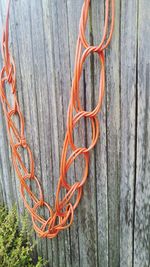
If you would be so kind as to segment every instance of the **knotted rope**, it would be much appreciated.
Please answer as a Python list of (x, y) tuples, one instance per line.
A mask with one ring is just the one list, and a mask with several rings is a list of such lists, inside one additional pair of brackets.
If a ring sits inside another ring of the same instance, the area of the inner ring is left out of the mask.
[[(54, 238), (61, 230), (68, 228), (73, 223), (74, 211), (78, 205), (81, 199), (83, 186), (87, 179), (89, 162), (89, 152), (95, 145), (99, 136), (99, 123), (97, 115), (101, 108), (104, 94), (105, 84), (105, 59), (104, 52), (111, 40), (114, 24), (114, 0), (106, 0), (105, 11), (105, 20), (103, 34), (101, 42), (98, 46), (89, 45), (86, 39), (85, 33), (88, 15), (90, 0), (84, 0), (81, 15), (79, 27), (79, 33), (77, 41), (76, 50), (74, 70), (74, 75), (72, 85), (67, 117), (67, 128), (61, 156), (60, 173), (56, 194), (55, 205), (53, 209), (46, 202), (45, 203), (40, 183), (35, 175), (33, 155), (25, 137), (24, 130), (25, 125), (23, 116), (18, 102), (16, 90), (16, 70), (14, 61), (10, 53), (8, 45), (9, 33), (9, 2), (8, 5), (6, 20), (2, 38), (2, 43), (3, 67), (0, 73), (0, 97), (6, 121), (8, 137), (10, 143), (12, 154), (12, 160), (15, 170), (20, 181), (20, 192), (25, 206), (31, 215), (34, 229), (40, 237)], [(84, 62), (90, 53), (97, 53), (98, 55), (101, 67), (100, 72), (99, 95), (96, 107), (91, 111), (84, 110), (81, 104), (79, 94), (79, 83)], [(74, 144), (73, 137), (73, 130), (75, 126), (82, 118), (89, 118), (91, 123), (92, 131), (92, 139), (90, 147), (78, 147)], [(66, 175), (69, 168), (74, 161), (79, 155), (83, 155), (85, 162), (85, 166), (81, 181), (75, 182), (72, 186), (68, 183)], [(19, 148), (23, 148), (28, 155), (29, 163), (29, 171), (24, 163), (19, 151)], [(49, 212), (49, 218), (47, 219), (38, 214), (38, 207), (46, 207)], [(39, 194), (35, 194), (27, 183), (30, 179), (35, 182), (37, 187), (36, 191)], [(6, 89), (9, 90), (13, 100), (13, 104), (10, 104), (6, 95)], [(19, 130), (13, 119), (16, 115), (19, 119)], [(109, 11), (111, 14), (111, 21), (110, 30), (108, 33), (108, 27)], [(65, 195), (61, 200), (60, 192), (63, 187), (66, 191)], [(69, 145), (73, 151), (67, 159), (67, 153)], [(30, 197), (32, 205), (28, 203), (26, 193)], [(75, 198), (74, 204), (72, 204), (73, 195)], [(82, 47), (84, 50), (82, 53)]]

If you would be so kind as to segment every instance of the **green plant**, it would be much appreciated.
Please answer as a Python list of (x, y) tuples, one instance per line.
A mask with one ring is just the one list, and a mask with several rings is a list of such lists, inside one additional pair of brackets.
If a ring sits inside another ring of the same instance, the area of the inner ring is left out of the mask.
[(31, 266), (41, 267), (45, 266), (47, 262), (44, 262), (42, 258), (38, 257), (35, 264), (33, 261), (33, 254), (35, 246), (35, 242), (33, 243), (31, 242), (32, 232), (31, 228), (29, 227), (27, 215), (23, 215), (21, 219), (22, 223), (20, 227), (19, 220), (19, 219), (17, 215), (16, 207), (13, 207), (11, 211), (9, 211), (4, 207), (0, 207), (0, 266), (3, 267), (33, 267)]

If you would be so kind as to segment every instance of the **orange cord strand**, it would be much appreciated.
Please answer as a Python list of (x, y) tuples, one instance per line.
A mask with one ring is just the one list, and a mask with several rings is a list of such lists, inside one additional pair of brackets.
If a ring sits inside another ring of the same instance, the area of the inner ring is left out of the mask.
[[(67, 129), (64, 141), (61, 158), (60, 173), (56, 194), (55, 207), (53, 209), (45, 202), (40, 184), (34, 173), (34, 160), (29, 146), (27, 143), (24, 133), (24, 120), (18, 101), (16, 91), (16, 70), (14, 61), (10, 53), (8, 45), (9, 37), (9, 9), (10, 1), (8, 4), (6, 20), (2, 38), (2, 52), (4, 64), (0, 74), (0, 97), (6, 121), (8, 137), (12, 151), (12, 161), (16, 172), (20, 181), (20, 192), (25, 206), (31, 215), (34, 229), (40, 237), (54, 238), (60, 231), (69, 227), (73, 223), (74, 212), (80, 201), (82, 194), (82, 188), (87, 179), (89, 162), (89, 151), (95, 146), (99, 136), (99, 123), (97, 115), (101, 108), (104, 94), (105, 84), (105, 58), (104, 51), (110, 43), (114, 26), (114, 0), (106, 0), (104, 31), (101, 42), (98, 46), (92, 46), (88, 44), (85, 35), (90, 0), (84, 0), (81, 15), (79, 27), (79, 35), (77, 41), (75, 60), (74, 75), (71, 91), (71, 95), (68, 109), (67, 120)], [(82, 108), (79, 96), (79, 83), (84, 62), (90, 53), (97, 53), (101, 64), (99, 90), (99, 95), (96, 107), (91, 111), (86, 111)], [(82, 118), (89, 118), (91, 122), (92, 132), (92, 140), (91, 144), (88, 148), (84, 147), (77, 147), (73, 141), (73, 129), (77, 123)], [(79, 155), (83, 155), (85, 160), (85, 167), (81, 182), (75, 182), (72, 186), (67, 182), (66, 175), (69, 168), (73, 162)], [(22, 147), (28, 153), (30, 165), (29, 166), (30, 171), (26, 168), (18, 149)], [(34, 194), (26, 182), (28, 178), (29, 181), (33, 180), (36, 184), (39, 197)], [(45, 206), (49, 212), (49, 218), (47, 219), (38, 214), (38, 208)], [(10, 87), (13, 100), (13, 105), (10, 104), (5, 93), (6, 89), (6, 85)], [(13, 120), (14, 115), (19, 118), (20, 129), (18, 129)], [(63, 187), (66, 191), (66, 195), (60, 201), (60, 192)], [(109, 10), (111, 10), (111, 21), (110, 30), (108, 33), (108, 26)], [(73, 151), (69, 158), (67, 158), (67, 152), (69, 145)], [(31, 200), (33, 207), (30, 206), (26, 198), (25, 192), (27, 193)], [(72, 205), (70, 201), (75, 194), (77, 192), (75, 203)], [(82, 47), (84, 48), (84, 52), (81, 54)], [(73, 112), (77, 112), (74, 117)]]

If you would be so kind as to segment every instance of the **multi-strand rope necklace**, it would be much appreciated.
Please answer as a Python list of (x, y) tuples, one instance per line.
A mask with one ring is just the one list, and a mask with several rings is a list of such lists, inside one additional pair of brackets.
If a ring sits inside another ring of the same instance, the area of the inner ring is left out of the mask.
[[(6, 20), (2, 38), (2, 43), (3, 67), (0, 73), (0, 97), (6, 121), (8, 137), (12, 153), (12, 160), (14, 168), (20, 181), (20, 192), (25, 206), (31, 215), (34, 229), (42, 237), (54, 238), (61, 230), (68, 228), (73, 223), (74, 211), (78, 205), (81, 199), (83, 186), (87, 179), (89, 162), (89, 151), (95, 146), (99, 136), (99, 123), (97, 115), (101, 108), (104, 94), (105, 84), (105, 57), (104, 52), (111, 40), (114, 24), (114, 0), (106, 0), (105, 5), (105, 20), (103, 33), (101, 43), (97, 46), (90, 45), (86, 39), (85, 33), (88, 15), (90, 0), (84, 0), (81, 15), (79, 27), (79, 33), (77, 41), (76, 50), (74, 69), (74, 74), (72, 83), (71, 94), (68, 108), (67, 123), (67, 128), (66, 132), (61, 156), (60, 173), (57, 188), (54, 208), (52, 209), (49, 204), (45, 202), (39, 181), (35, 175), (33, 155), (25, 137), (24, 130), (25, 125), (24, 120), (17, 97), (16, 90), (16, 70), (14, 60), (10, 53), (8, 44), (9, 38), (9, 3), (8, 6)], [(97, 53), (100, 61), (100, 72), (99, 95), (96, 107), (91, 111), (87, 111), (82, 107), (79, 95), (79, 83), (84, 62), (90, 53)], [(89, 118), (91, 123), (92, 131), (92, 140), (89, 147), (78, 147), (74, 144), (73, 135), (73, 130), (75, 126), (82, 118)], [(85, 166), (83, 174), (80, 181), (76, 181), (73, 185), (70, 185), (67, 180), (67, 172), (70, 166), (79, 155), (83, 155), (85, 162)], [(24, 149), (28, 155), (29, 161), (29, 168), (26, 167), (19, 151), (20, 147)], [(44, 207), (48, 209), (49, 213), (49, 218), (47, 219), (38, 214), (38, 207)], [(37, 187), (35, 195), (27, 182), (33, 179)], [(6, 89), (9, 90), (13, 100), (13, 104), (10, 104), (6, 95)], [(19, 119), (19, 130), (15, 123), (14, 118), (16, 115)], [(64, 188), (66, 193), (64, 197), (61, 198), (61, 189)], [(111, 17), (110, 29), (108, 32), (108, 25), (109, 13)], [(72, 151), (71, 155), (67, 157), (68, 146)], [(29, 205), (26, 194), (31, 200)], [(85, 50), (82, 52), (82, 47)]]

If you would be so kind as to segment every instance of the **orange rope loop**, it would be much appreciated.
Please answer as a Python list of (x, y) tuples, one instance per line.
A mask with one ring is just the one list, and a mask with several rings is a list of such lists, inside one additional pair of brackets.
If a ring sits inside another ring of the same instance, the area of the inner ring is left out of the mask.
[[(5, 26), (2, 37), (2, 45), (3, 67), (0, 73), (0, 97), (6, 121), (8, 137), (12, 151), (12, 160), (14, 168), (20, 181), (20, 192), (25, 206), (31, 215), (34, 229), (40, 237), (54, 238), (62, 230), (67, 228), (73, 223), (74, 211), (78, 205), (82, 196), (83, 186), (86, 181), (88, 175), (89, 157), (90, 150), (95, 146), (99, 136), (99, 123), (97, 115), (101, 108), (104, 95), (105, 85), (105, 56), (104, 51), (110, 43), (114, 26), (114, 0), (106, 0), (105, 17), (104, 27), (102, 39), (98, 46), (93, 46), (88, 44), (85, 34), (89, 10), (90, 0), (84, 0), (79, 26), (79, 33), (77, 41), (75, 58), (74, 75), (72, 84), (71, 93), (68, 109), (67, 118), (67, 128), (61, 156), (60, 175), (57, 187), (55, 205), (53, 209), (45, 202), (39, 181), (35, 175), (34, 166), (34, 161), (31, 150), (27, 142), (24, 132), (25, 123), (18, 101), (16, 91), (16, 70), (14, 61), (10, 53), (8, 44), (9, 38), (9, 9), (10, 1), (8, 4)], [(97, 53), (100, 61), (100, 71), (99, 94), (96, 107), (91, 111), (84, 110), (81, 104), (79, 93), (79, 83), (82, 72), (84, 62), (91, 53)], [(92, 133), (92, 140), (89, 147), (78, 147), (74, 144), (73, 135), (73, 130), (75, 126), (82, 118), (89, 118), (91, 123)], [(80, 181), (76, 182), (72, 185), (68, 183), (66, 175), (71, 165), (79, 155), (83, 156), (85, 163), (85, 167)], [(21, 148), (27, 152), (29, 163), (29, 168), (26, 167), (21, 157), (19, 150)], [(48, 220), (39, 214), (38, 209), (44, 207), (49, 211), (49, 214)], [(35, 194), (28, 185), (27, 182), (32, 180), (35, 182), (37, 188)], [(6, 90), (6, 86), (12, 95), (13, 105), (9, 103), (5, 92)], [(16, 115), (18, 117), (20, 126), (19, 130), (13, 119)], [(111, 15), (110, 31), (108, 33), (108, 26), (109, 12)], [(72, 153), (67, 159), (67, 153), (69, 145), (72, 149)], [(66, 192), (65, 196), (61, 199), (60, 194), (63, 187)], [(27, 193), (30, 198), (31, 205), (27, 199), (26, 195)], [(74, 203), (72, 204), (73, 197), (75, 197)]]

